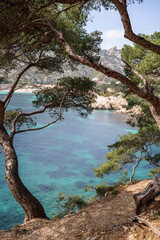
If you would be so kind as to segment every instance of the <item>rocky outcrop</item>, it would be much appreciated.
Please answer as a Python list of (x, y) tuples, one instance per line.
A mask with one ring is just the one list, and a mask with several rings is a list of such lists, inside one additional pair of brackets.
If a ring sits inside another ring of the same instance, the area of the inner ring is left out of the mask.
[(117, 113), (128, 114), (132, 114), (137, 115), (141, 113), (141, 109), (140, 106), (134, 106), (132, 109), (128, 110), (124, 107), (127, 106), (127, 101), (123, 98), (121, 94), (120, 94), (116, 96), (112, 96), (106, 97), (97, 95), (97, 97), (96, 102), (91, 106), (95, 109), (116, 110), (114, 111)]
[(126, 105), (127, 105), (127, 101), (120, 95), (116, 96), (112, 96), (106, 97), (97, 95), (97, 97), (96, 102), (91, 106), (95, 109), (99, 109), (114, 110), (119, 110), (123, 109), (123, 106)]
[(0, 84), (0, 91), (3, 90), (8, 90), (11, 86), (11, 84)]

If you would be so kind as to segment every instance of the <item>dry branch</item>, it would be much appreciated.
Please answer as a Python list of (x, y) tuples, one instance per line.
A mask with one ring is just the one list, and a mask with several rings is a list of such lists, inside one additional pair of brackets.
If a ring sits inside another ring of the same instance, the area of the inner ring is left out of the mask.
[(154, 233), (160, 237), (160, 228), (146, 220), (141, 218), (137, 216), (135, 216), (137, 217), (133, 218), (139, 222), (141, 222), (150, 228)]

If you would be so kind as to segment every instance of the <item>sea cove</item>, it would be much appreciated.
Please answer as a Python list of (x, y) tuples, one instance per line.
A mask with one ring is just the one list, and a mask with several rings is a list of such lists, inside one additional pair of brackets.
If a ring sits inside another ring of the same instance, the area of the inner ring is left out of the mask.
[[(16, 135), (14, 142), (15, 148), (17, 152), (19, 160), (19, 165), (20, 177), (29, 190), (42, 202), (48, 216), (52, 218), (52, 214), (58, 212), (57, 208), (56, 199), (59, 192), (66, 192), (72, 194), (80, 194), (85, 195), (83, 188), (88, 185), (94, 185), (106, 181), (111, 184), (120, 180), (120, 173), (112, 174), (101, 179), (95, 177), (92, 168), (105, 161), (105, 155), (107, 151), (107, 145), (114, 143), (118, 138), (119, 135), (123, 135), (129, 131), (137, 131), (132, 129), (126, 124), (124, 115), (116, 114), (112, 111), (104, 110), (94, 110), (92, 114), (86, 119), (79, 117), (77, 113), (71, 111), (64, 113), (64, 120), (60, 121), (53, 125), (43, 130)], [(0, 229), (8, 229), (18, 224), (23, 222), (24, 216), (23, 211), (10, 192), (5, 179), (5, 168), (3, 155), (1, 153), (0, 158), (1, 163), (0, 178)], [(22, 110), (28, 112), (33, 110), (32, 103), (34, 95), (30, 93), (17, 94), (13, 98), (10, 105), (10, 109), (19, 108), (23, 106)], [(142, 164), (136, 173), (136, 177), (140, 179), (146, 178), (149, 166)], [(38, 126), (41, 126), (51, 120), (47, 113), (37, 117)], [(1, 94), (0, 99), (3, 99), (3, 94)], [(88, 195), (94, 194), (89, 191)], [(128, 171), (131, 171), (131, 166)]]

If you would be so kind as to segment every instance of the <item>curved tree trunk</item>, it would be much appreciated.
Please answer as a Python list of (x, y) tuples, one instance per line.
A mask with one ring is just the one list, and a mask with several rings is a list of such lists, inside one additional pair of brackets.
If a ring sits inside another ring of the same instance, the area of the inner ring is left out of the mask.
[(26, 222), (34, 218), (47, 218), (43, 207), (39, 201), (34, 197), (24, 185), (21, 180), (18, 173), (18, 162), (17, 157), (12, 141), (9, 136), (5, 128), (1, 128), (0, 131), (0, 144), (2, 145), (4, 153), (5, 159), (5, 176), (9, 187), (12, 194), (15, 198), (17, 202), (21, 205), (25, 212), (25, 218), (24, 222)]
[(160, 104), (159, 102), (159, 106), (156, 108), (152, 106), (150, 106), (150, 108), (152, 115), (154, 118), (159, 128), (160, 131)]
[(137, 194), (134, 194), (133, 197), (135, 201), (136, 207), (136, 213), (139, 214), (148, 207), (151, 203), (156, 197), (160, 195), (160, 172), (157, 177), (152, 181), (148, 184), (144, 190)]

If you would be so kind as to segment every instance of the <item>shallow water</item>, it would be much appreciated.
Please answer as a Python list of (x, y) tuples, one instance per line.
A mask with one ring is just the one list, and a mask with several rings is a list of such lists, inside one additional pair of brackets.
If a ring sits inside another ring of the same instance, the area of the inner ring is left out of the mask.
[[(106, 181), (112, 184), (120, 179), (119, 173), (109, 175), (101, 179), (95, 177), (92, 168), (105, 161), (105, 155), (107, 151), (107, 145), (114, 143), (118, 138), (119, 135), (123, 135), (129, 131), (136, 132), (127, 125), (124, 120), (124, 116), (112, 113), (114, 111), (100, 110), (95, 110), (87, 119), (83, 119), (74, 112), (70, 111), (64, 114), (64, 120), (57, 123), (45, 129), (38, 131), (19, 134), (15, 136), (14, 144), (19, 160), (19, 167), (20, 177), (26, 186), (42, 203), (48, 216), (51, 217), (53, 212), (57, 212), (56, 200), (58, 192), (63, 192), (86, 195), (92, 193), (84, 193), (83, 188), (88, 185), (94, 185)], [(4, 164), (4, 159), (1, 153), (0, 158), (1, 165), (0, 172), (0, 229), (9, 229), (15, 225), (23, 222), (24, 216), (23, 211), (11, 194), (5, 181)], [(16, 94), (11, 102), (10, 107), (12, 109), (23, 106), (23, 110), (27, 112), (33, 110), (31, 101), (35, 98), (33, 94)], [(145, 179), (149, 166), (143, 163), (136, 173), (136, 178)], [(48, 114), (44, 113), (43, 115), (37, 117), (39, 127), (51, 120)], [(0, 99), (3, 99), (3, 94), (1, 94)]]

